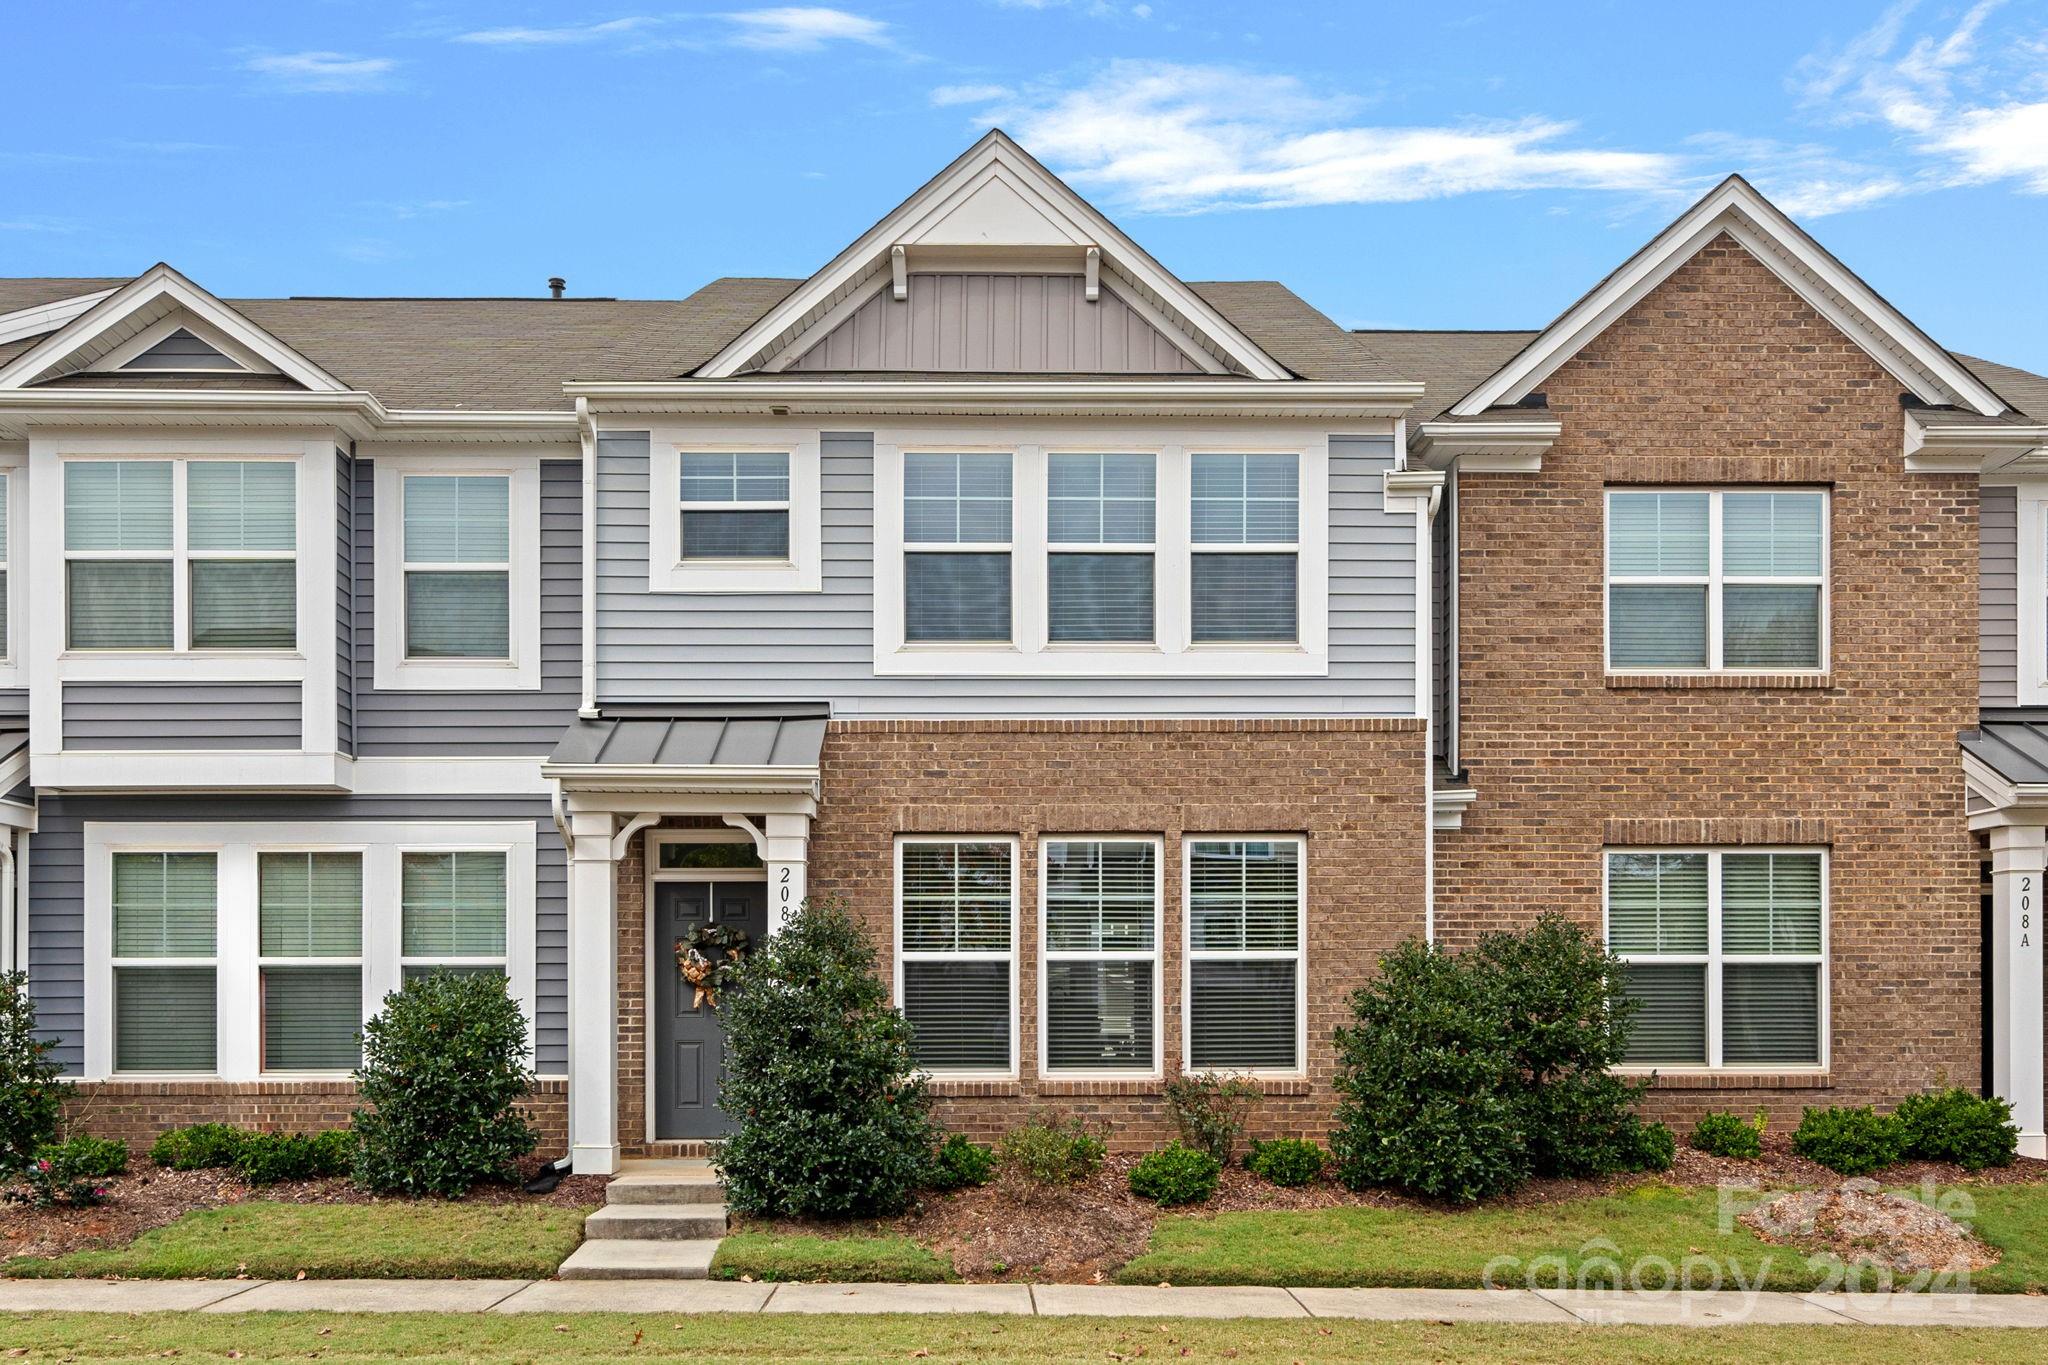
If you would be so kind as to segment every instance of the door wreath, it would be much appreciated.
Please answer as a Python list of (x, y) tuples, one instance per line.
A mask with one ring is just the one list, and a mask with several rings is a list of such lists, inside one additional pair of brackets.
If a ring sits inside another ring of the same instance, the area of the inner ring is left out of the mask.
[(717, 1008), (716, 994), (723, 973), (743, 958), (750, 946), (750, 935), (732, 925), (708, 924), (699, 927), (687, 937), (675, 940), (674, 953), (679, 974), (694, 990), (691, 1008), (707, 1004), (713, 1009)]

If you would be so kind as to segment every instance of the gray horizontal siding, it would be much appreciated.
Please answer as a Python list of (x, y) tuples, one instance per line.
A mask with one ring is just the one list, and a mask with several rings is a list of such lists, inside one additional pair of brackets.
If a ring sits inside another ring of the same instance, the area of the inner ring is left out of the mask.
[(303, 745), (303, 703), (300, 683), (176, 683), (172, 682), (74, 683), (62, 685), (62, 744), (66, 750), (298, 750)]
[(355, 461), (354, 649), (353, 730), (358, 756), (477, 756), (536, 755), (549, 753), (576, 712), (581, 696), (581, 465), (573, 460), (541, 463), (541, 687), (537, 692), (381, 691), (374, 688), (375, 613), (373, 460)]
[(2018, 705), (2017, 580), (2018, 565), (2017, 490), (2013, 487), (1986, 487), (1981, 490), (1980, 557), (1980, 705), (2007, 707)]
[(28, 859), (29, 980), (43, 1031), (58, 1040), (57, 1060), (75, 1075), (83, 1065), (83, 827), (84, 822), (262, 821), (323, 822), (378, 820), (466, 821), (533, 818), (538, 832), (536, 879), (536, 1016), (537, 1069), (546, 1074), (562, 1074), (567, 1066), (567, 948), (566, 865), (560, 840), (543, 797), (396, 798), (268, 797), (169, 800), (158, 797), (63, 798), (44, 796)]
[(678, 595), (648, 593), (648, 438), (644, 433), (601, 436), (599, 445), (598, 534), (599, 690), (604, 701), (738, 700), (828, 700), (841, 716), (1203, 716), (1351, 714), (1411, 715), (1415, 702), (1414, 519), (1383, 512), (1381, 475), (1393, 462), (1392, 440), (1382, 437), (1331, 438), (1330, 677), (1306, 679), (941, 679), (876, 677), (873, 667), (873, 459), (871, 435), (827, 432), (822, 443), (822, 593), (809, 594)]

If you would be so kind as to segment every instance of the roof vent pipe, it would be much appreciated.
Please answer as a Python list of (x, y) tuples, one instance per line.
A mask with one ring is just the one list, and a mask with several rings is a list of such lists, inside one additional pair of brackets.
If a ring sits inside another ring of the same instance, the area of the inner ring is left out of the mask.
[(551, 298), (558, 300), (564, 297), (566, 282), (564, 278), (559, 276), (549, 277), (547, 282)]

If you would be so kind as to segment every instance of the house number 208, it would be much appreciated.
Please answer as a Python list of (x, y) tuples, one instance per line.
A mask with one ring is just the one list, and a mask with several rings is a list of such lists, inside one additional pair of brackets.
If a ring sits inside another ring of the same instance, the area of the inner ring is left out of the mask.
[(2018, 918), (2019, 938), (2018, 949), (2031, 949), (2031, 912), (2033, 884), (2032, 877), (2021, 877), (2020, 882), (2019, 906), (2020, 912)]

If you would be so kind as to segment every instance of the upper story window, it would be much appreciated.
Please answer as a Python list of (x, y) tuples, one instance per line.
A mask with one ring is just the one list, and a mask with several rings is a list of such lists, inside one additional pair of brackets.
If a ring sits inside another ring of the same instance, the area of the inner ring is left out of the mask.
[(170, 460), (71, 460), (64, 463), (64, 538), (66, 562), (66, 644), (71, 650), (291, 650), (296, 645), (296, 463), (287, 461)]
[(1291, 455), (1197, 453), (1192, 456), (1190, 523), (1194, 551), (1191, 564), (1192, 638), (1197, 643), (1240, 642), (1294, 642), (1298, 635), (1298, 592), (1299, 480), (1298, 457)]
[(790, 458), (787, 452), (686, 452), (682, 454), (681, 493), (681, 559), (685, 561), (726, 560), (788, 562), (790, 542)]
[(1607, 496), (1608, 667), (1620, 671), (1701, 671), (1760, 672), (1813, 671), (1827, 667), (1828, 496), (1820, 490), (1610, 490)]
[(1052, 642), (1152, 642), (1155, 638), (1156, 456), (1150, 453), (1051, 453), (1047, 469), (1047, 569), (1048, 639)]
[(764, 429), (655, 432), (650, 439), (648, 522), (650, 592), (746, 593), (817, 592), (822, 586), (821, 454), (818, 434)]
[(904, 627), (906, 641), (1008, 643), (1012, 638), (1013, 567), (1012, 562), (1012, 456), (1007, 453), (951, 453), (907, 452), (904, 458), (903, 507), (904, 547)]

